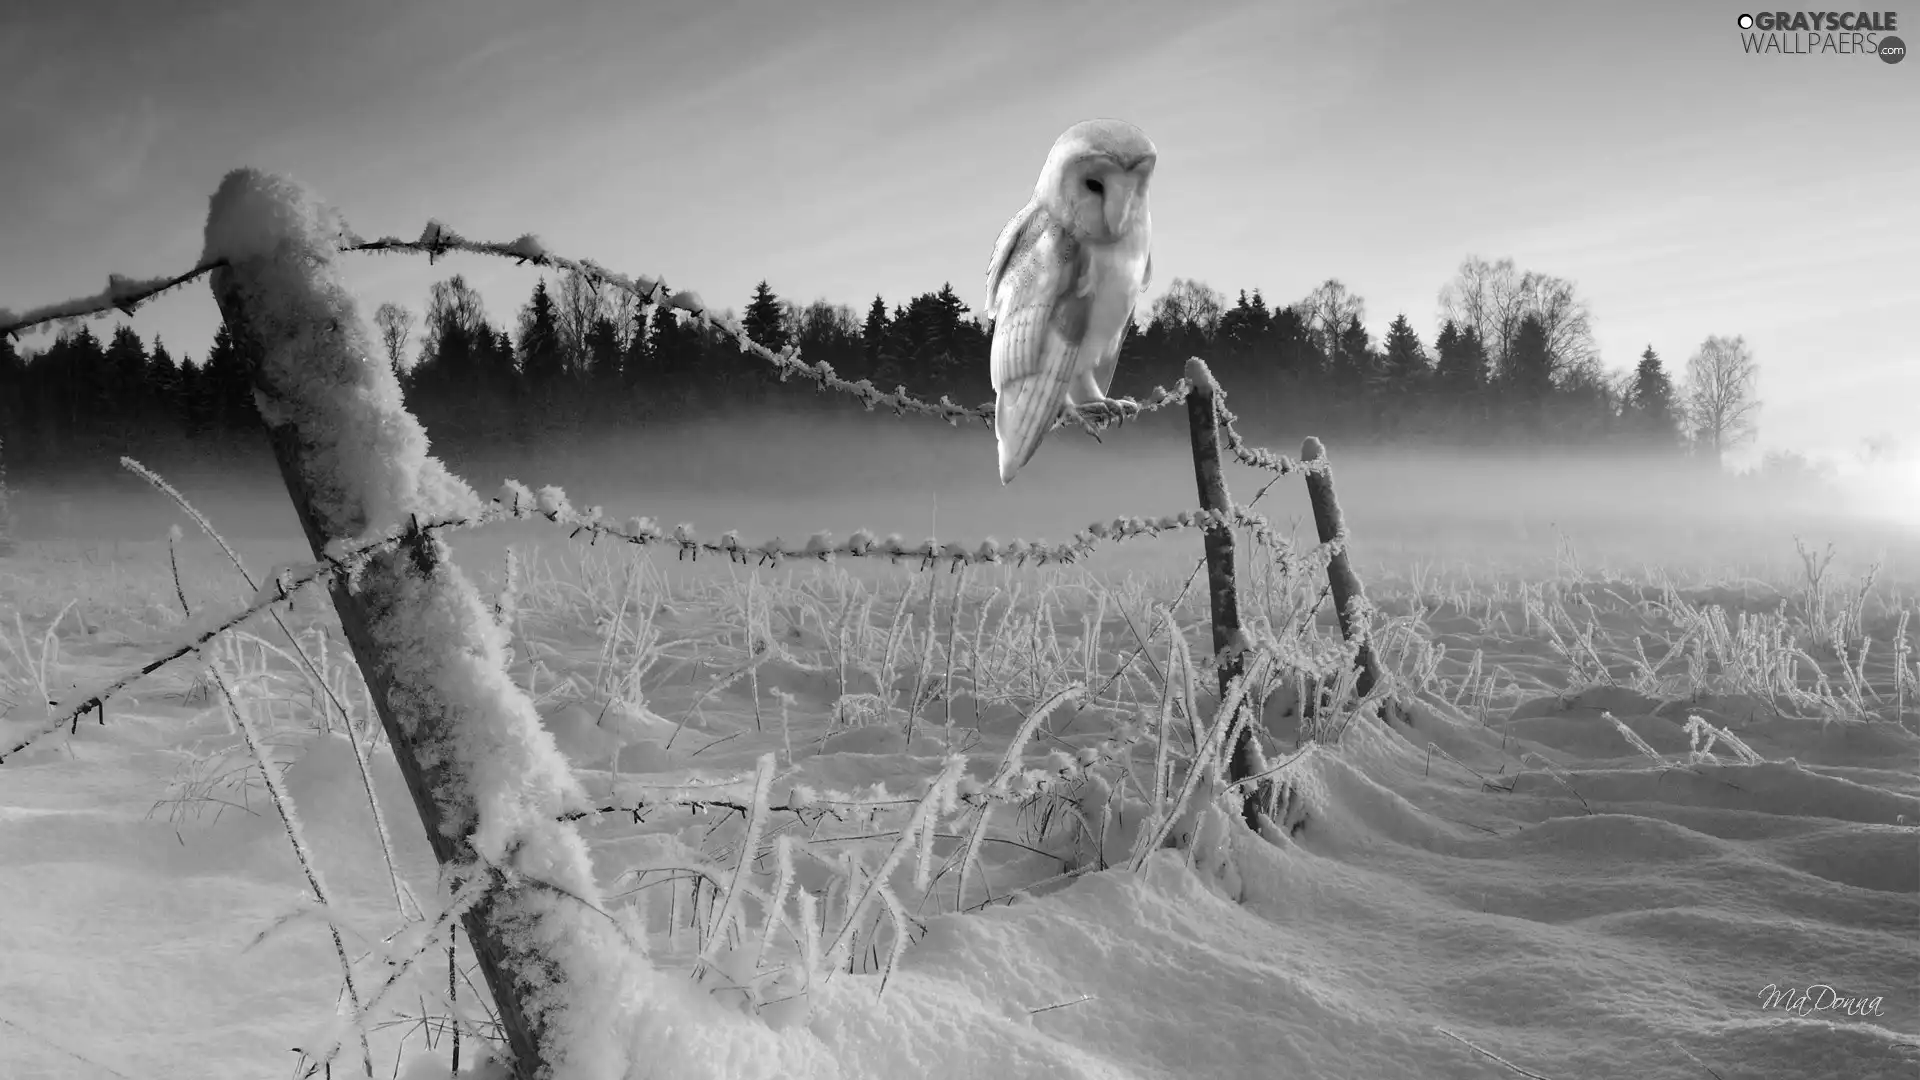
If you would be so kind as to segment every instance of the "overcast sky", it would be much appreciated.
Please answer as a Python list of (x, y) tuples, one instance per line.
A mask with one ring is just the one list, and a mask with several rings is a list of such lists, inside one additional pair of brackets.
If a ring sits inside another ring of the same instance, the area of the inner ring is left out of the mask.
[[(425, 0), (244, 3), (9, 0), (0, 45), (0, 306), (18, 309), (100, 289), (110, 271), (145, 277), (187, 268), (199, 255), (207, 198), (231, 166), (288, 171), (343, 208), (359, 233), (415, 236), (430, 216), (480, 239), (539, 233), (554, 250), (698, 290), (714, 304), (739, 307), (760, 277), (788, 299), (894, 303), (949, 280), (975, 306), (997, 231), (1025, 201), (1053, 137), (1080, 118), (1117, 115), (1143, 127), (1162, 151), (1154, 192), (1156, 290), (1178, 275), (1288, 303), (1331, 275), (1363, 296), (1375, 335), (1401, 310), (1431, 342), (1439, 289), (1469, 252), (1572, 279), (1590, 304), (1604, 362), (1619, 369), (1652, 343), (1676, 373), (1706, 334), (1745, 334), (1762, 366), (1762, 445), (1845, 451), (1876, 431), (1920, 440), (1920, 274), (1914, 270), (1920, 223), (1920, 61), (1888, 66), (1870, 55), (1743, 55), (1735, 4), (1120, 2), (979, 4)], [(537, 275), (499, 259), (348, 256), (351, 281), (368, 307), (393, 299), (421, 309), (429, 282), (458, 270), (481, 287), (495, 323), (509, 322)], [(141, 309), (135, 327), (199, 357), (218, 316), (200, 284)], [(1920, 10), (1901, 32), (1920, 41)]]

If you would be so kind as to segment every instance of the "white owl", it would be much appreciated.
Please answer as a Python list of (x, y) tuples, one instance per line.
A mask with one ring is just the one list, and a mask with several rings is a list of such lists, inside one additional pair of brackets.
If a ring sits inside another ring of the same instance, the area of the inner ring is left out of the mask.
[(1158, 152), (1142, 131), (1120, 120), (1100, 119), (1075, 124), (1056, 139), (1041, 172), (1031, 201), (1004, 227), (986, 275), (987, 309), (994, 323), (990, 370), (997, 400), (995, 424), (1001, 481), (1006, 484), (1030, 459), (1066, 404), (1123, 414), (1138, 407), (1132, 400), (1107, 398), (1122, 341), (1135, 305), (1150, 280), (1151, 224), (1146, 195)]

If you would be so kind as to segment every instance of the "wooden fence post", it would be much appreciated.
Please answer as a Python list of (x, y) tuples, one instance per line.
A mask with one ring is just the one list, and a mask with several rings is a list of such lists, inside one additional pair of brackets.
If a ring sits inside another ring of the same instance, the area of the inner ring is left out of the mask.
[(475, 586), (447, 558), (446, 542), (418, 527), (421, 520), (480, 504), (476, 495), (425, 453), (424, 433), (402, 404), (393, 370), (369, 346), (351, 298), (331, 264), (338, 245), (297, 184), (250, 170), (236, 170), (223, 181), (208, 221), (208, 253), (228, 260), (211, 275), (212, 292), (249, 372), (275, 459), (316, 560), (333, 541), (351, 541), (371, 527), (411, 526), (402, 542), (369, 556), (352, 582), (336, 575), (329, 589), (344, 632), (439, 865), (489, 875), (491, 885), (460, 919), (506, 1036), (509, 1066), (521, 1080), (545, 1079), (583, 1044), (611, 1037), (611, 1017), (602, 1015), (626, 961), (617, 928), (600, 911), (590, 861), (574, 826), (558, 819), (578, 786), (528, 702), (504, 675), (504, 658)]
[[(1380, 680), (1379, 666), (1368, 635), (1368, 628), (1359, 621), (1359, 606), (1364, 604), (1363, 588), (1344, 547), (1330, 558), (1328, 573), (1330, 588), (1343, 638), (1358, 645), (1356, 664), (1359, 670), (1357, 690), (1364, 697)], [(1325, 462), (1324, 468), (1307, 470), (1306, 480), (1320, 544), (1326, 544), (1345, 534), (1344, 518), (1336, 498), (1331, 469), (1324, 446), (1319, 439), (1310, 436), (1304, 440), (1301, 457), (1304, 462)]]
[[(1203, 509), (1227, 515), (1233, 506), (1220, 469), (1218, 414), (1214, 404), (1217, 385), (1205, 363), (1195, 356), (1187, 361), (1186, 376), (1191, 385), (1186, 401), (1189, 416), (1191, 444), (1200, 504)], [(1218, 659), (1233, 645), (1240, 632), (1235, 575), (1235, 546), (1230, 524), (1209, 524), (1203, 531), (1211, 615), (1213, 655)], [(1249, 724), (1242, 730), (1230, 753), (1228, 779), (1231, 784), (1253, 775), (1253, 724)], [(1218, 664), (1218, 685), (1221, 702), (1225, 703), (1231, 681), (1244, 671), (1242, 655), (1235, 653)], [(1249, 827), (1257, 829), (1257, 810), (1260, 800), (1251, 791), (1243, 792), (1243, 815)]]

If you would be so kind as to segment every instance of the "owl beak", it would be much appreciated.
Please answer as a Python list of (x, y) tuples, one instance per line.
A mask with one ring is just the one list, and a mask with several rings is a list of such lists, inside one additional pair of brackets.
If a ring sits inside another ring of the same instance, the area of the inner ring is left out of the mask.
[(1131, 215), (1132, 201), (1131, 191), (1123, 194), (1117, 193), (1109, 197), (1105, 204), (1104, 215), (1110, 236), (1117, 237), (1124, 235)]

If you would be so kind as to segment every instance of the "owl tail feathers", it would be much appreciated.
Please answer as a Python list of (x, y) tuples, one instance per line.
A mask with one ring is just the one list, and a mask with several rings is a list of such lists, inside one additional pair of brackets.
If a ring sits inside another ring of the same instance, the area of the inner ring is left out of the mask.
[(998, 447), (999, 474), (1003, 485), (1009, 483), (1034, 455), (1059, 414), (1066, 397), (1066, 382), (1041, 375), (1013, 381), (997, 394), (995, 431)]

